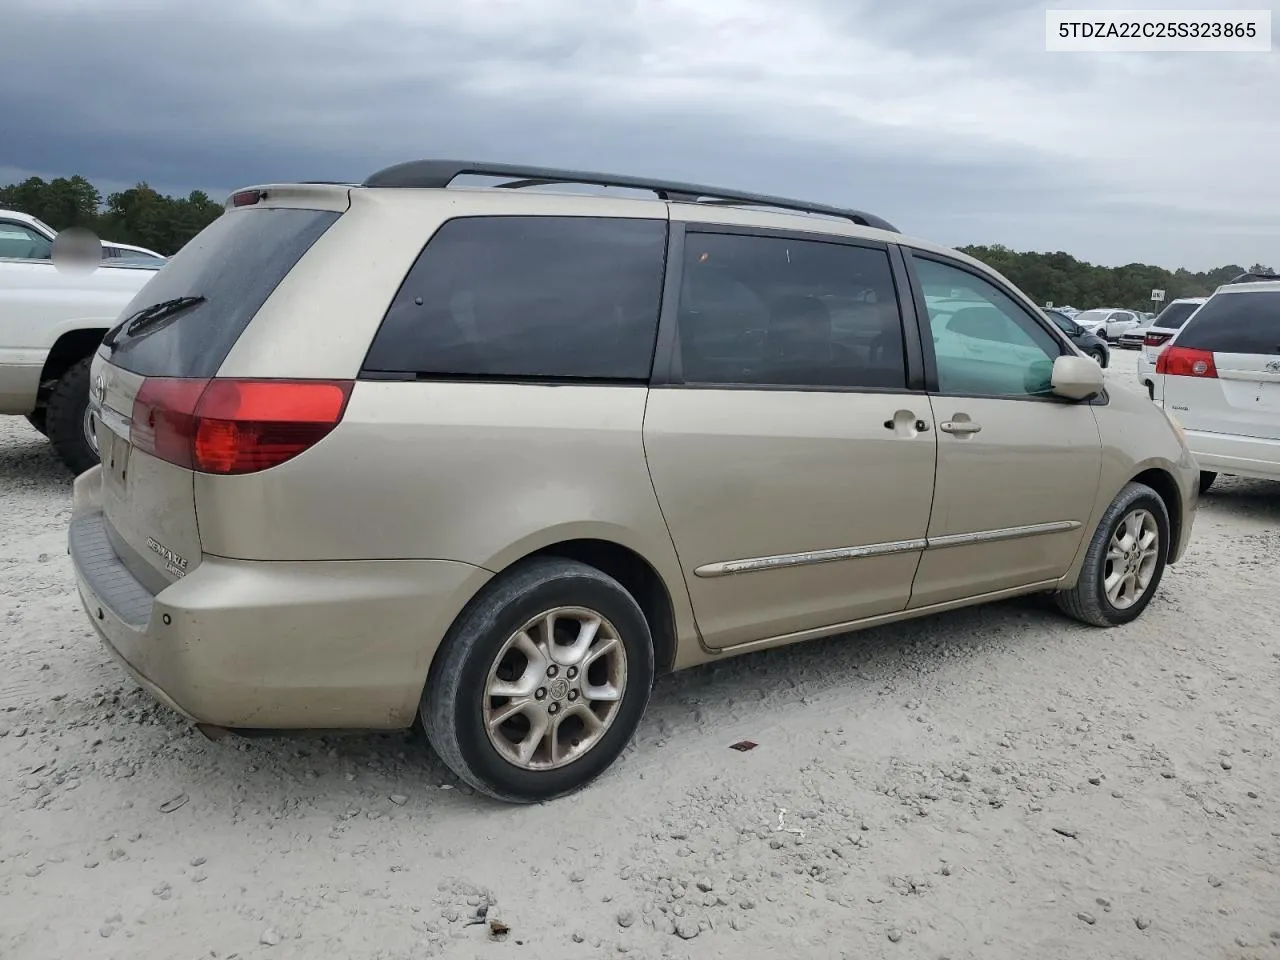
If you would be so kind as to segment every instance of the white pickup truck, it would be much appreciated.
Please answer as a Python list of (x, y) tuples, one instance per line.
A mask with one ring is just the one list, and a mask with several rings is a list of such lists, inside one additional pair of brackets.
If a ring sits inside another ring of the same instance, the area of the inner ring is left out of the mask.
[(31, 231), (28, 217), (0, 211), (0, 415), (23, 415), (51, 441), (60, 459), (77, 475), (97, 463), (97, 456), (87, 424), (89, 362), (108, 329), (115, 324), (122, 310), (164, 263), (160, 260), (134, 261), (103, 259), (103, 265), (87, 273), (63, 272), (52, 261), (52, 242), (40, 231)]

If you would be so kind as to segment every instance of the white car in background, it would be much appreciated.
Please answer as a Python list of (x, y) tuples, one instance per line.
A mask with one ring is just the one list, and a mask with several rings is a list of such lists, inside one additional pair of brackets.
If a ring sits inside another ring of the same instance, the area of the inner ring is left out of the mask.
[(131, 261), (143, 264), (154, 262), (163, 263), (167, 258), (163, 255), (143, 247), (109, 241), (101, 241), (102, 247), (102, 257), (105, 262), (124, 261)]
[(134, 254), (111, 258), (104, 243), (102, 265), (91, 272), (63, 272), (52, 261), (54, 231), (32, 216), (0, 210), (0, 415), (24, 415), (34, 428), (49, 438), (62, 461), (77, 475), (98, 461), (88, 409), (89, 391), (88, 370), (94, 354), (108, 329), (114, 325), (121, 311), (165, 263), (165, 259)]
[(1224, 285), (1193, 312), (1158, 355), (1155, 369), (1153, 399), (1185, 429), (1189, 448), (1201, 467), (1200, 492), (1207, 491), (1219, 473), (1261, 479), (1280, 480), (1280, 280), (1248, 281)]
[[(46, 260), (50, 258), (53, 242), (58, 232), (36, 217), (15, 210), (0, 210), (0, 258), (20, 260)], [(110, 241), (101, 241), (103, 261), (111, 263), (122, 262), (132, 262), (147, 265), (163, 264), (167, 259), (164, 255), (144, 247)]]
[(1115, 341), (1126, 332), (1140, 324), (1139, 315), (1132, 310), (1109, 308), (1087, 310), (1073, 317), (1074, 321), (1089, 332), (1109, 341)]
[(1150, 324), (1138, 330), (1142, 332), (1137, 368), (1137, 378), (1139, 383), (1145, 386), (1150, 396), (1154, 397), (1154, 384), (1157, 360), (1161, 352), (1178, 331), (1208, 298), (1202, 297), (1173, 299)]

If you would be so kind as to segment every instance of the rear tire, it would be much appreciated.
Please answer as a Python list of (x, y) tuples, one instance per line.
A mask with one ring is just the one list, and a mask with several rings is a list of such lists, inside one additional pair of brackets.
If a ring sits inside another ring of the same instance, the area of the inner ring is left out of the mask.
[[(1078, 581), (1072, 589), (1056, 593), (1055, 599), (1060, 610), (1080, 622), (1101, 627), (1119, 626), (1137, 619), (1147, 607), (1159, 586), (1166, 565), (1170, 544), (1170, 522), (1165, 504), (1153, 488), (1131, 481), (1119, 494), (1105, 512), (1090, 542)], [(1153, 543), (1147, 540), (1149, 534), (1155, 534)]]
[(92, 357), (86, 357), (70, 367), (58, 381), (50, 394), (45, 413), (48, 436), (59, 458), (77, 476), (99, 463), (99, 457), (87, 438), (86, 419), (89, 395), (89, 373)]
[(1202, 495), (1208, 492), (1215, 482), (1218, 476), (1217, 472), (1201, 471), (1199, 478), (1199, 493)]
[[(495, 799), (519, 803), (545, 801), (574, 792), (594, 780), (616, 760), (635, 733), (648, 702), (655, 673), (651, 632), (639, 604), (618, 582), (597, 569), (575, 561), (548, 557), (524, 561), (491, 581), (455, 620), (437, 654), (421, 702), (421, 716), (428, 739), (444, 763), (465, 783)], [(581, 623), (599, 620), (579, 658), (569, 640), (588, 636)], [(541, 627), (549, 611), (559, 611), (549, 647)], [(583, 722), (583, 709), (602, 719), (602, 730)], [(532, 641), (534, 655), (546, 650), (546, 658), (523, 653), (531, 644), (515, 643), (520, 636)], [(537, 723), (551, 723), (550, 733), (536, 734)], [(521, 745), (532, 742), (534, 752), (525, 760)], [(522, 702), (526, 709), (503, 714)], [(610, 637), (617, 638), (617, 648), (605, 644)], [(520, 693), (495, 693), (504, 687)]]

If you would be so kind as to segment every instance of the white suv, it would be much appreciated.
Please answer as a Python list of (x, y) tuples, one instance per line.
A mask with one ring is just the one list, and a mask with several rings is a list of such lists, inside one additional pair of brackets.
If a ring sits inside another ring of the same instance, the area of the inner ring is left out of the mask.
[(1077, 324), (1093, 334), (1109, 341), (1116, 341), (1126, 332), (1138, 326), (1140, 322), (1138, 315), (1133, 311), (1121, 309), (1102, 308), (1084, 311), (1073, 318)]
[(1154, 388), (1157, 360), (1163, 349), (1194, 313), (1209, 298), (1198, 297), (1194, 298), (1181, 298), (1171, 301), (1149, 326), (1144, 329), (1137, 366), (1137, 378), (1139, 383), (1145, 386), (1150, 396), (1154, 397)]
[(1201, 467), (1201, 492), (1207, 491), (1219, 473), (1280, 481), (1280, 280), (1262, 281), (1250, 280), (1223, 285), (1197, 309), (1159, 354), (1155, 369), (1154, 400), (1184, 426), (1192, 452)]

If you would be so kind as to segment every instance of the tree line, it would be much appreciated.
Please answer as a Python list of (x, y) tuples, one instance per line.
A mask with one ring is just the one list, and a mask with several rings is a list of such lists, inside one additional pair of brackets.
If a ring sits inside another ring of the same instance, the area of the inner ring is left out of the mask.
[[(0, 209), (13, 209), (35, 216), (59, 231), (77, 225), (94, 231), (101, 239), (142, 246), (170, 256), (223, 212), (223, 206), (198, 190), (183, 198), (162, 195), (145, 183), (105, 197), (84, 176), (46, 180), (36, 177), (0, 188)], [(1122, 307), (1139, 310), (1151, 309), (1150, 293), (1154, 289), (1166, 290), (1166, 301), (1180, 297), (1209, 295), (1217, 286), (1246, 271), (1244, 267), (1231, 263), (1203, 273), (1136, 263), (1110, 268), (1081, 261), (1066, 253), (1019, 252), (1000, 245), (960, 247), (962, 251), (995, 268), (1036, 301), (1078, 307)], [(1247, 272), (1275, 274), (1271, 268), (1255, 263)]]
[(1273, 268), (1255, 263), (1247, 269), (1237, 264), (1224, 265), (1205, 272), (1193, 272), (1184, 268), (1172, 270), (1141, 263), (1133, 263), (1118, 267), (1105, 267), (1078, 260), (1065, 252), (1044, 253), (1015, 251), (1000, 245), (962, 247), (958, 249), (999, 271), (1040, 304), (1070, 305), (1082, 309), (1102, 307), (1152, 311), (1151, 290), (1165, 290), (1165, 302), (1182, 297), (1207, 296), (1218, 286), (1243, 273), (1275, 275)]
[(86, 178), (78, 176), (47, 181), (36, 177), (0, 188), (0, 209), (15, 210), (35, 217), (59, 231), (74, 227), (82, 227), (93, 231), (100, 239), (144, 247), (165, 255), (172, 255), (223, 212), (223, 205), (212, 200), (203, 191), (192, 191), (185, 199), (164, 195), (144, 183), (106, 197)]

